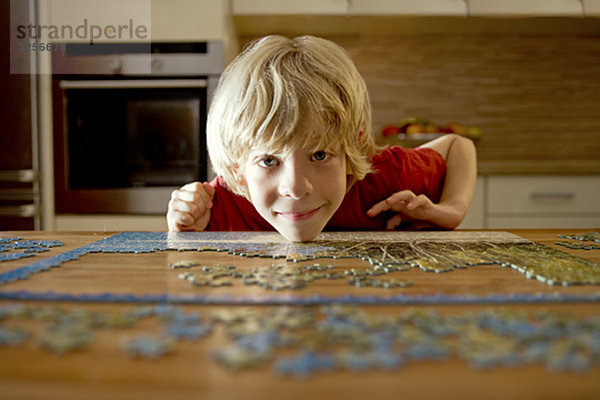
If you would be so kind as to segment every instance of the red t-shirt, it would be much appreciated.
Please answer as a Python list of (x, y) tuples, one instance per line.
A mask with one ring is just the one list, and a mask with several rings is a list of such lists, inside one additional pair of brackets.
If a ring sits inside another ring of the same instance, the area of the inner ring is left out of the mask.
[[(374, 156), (372, 163), (374, 172), (367, 175), (363, 180), (355, 182), (344, 198), (339, 208), (334, 214), (326, 226), (324, 230), (384, 230), (387, 221), (391, 216), (389, 212), (370, 217), (366, 215), (366, 211), (378, 202), (401, 190), (410, 190), (417, 194), (424, 194), (436, 204), (440, 201), (447, 165), (441, 155), (435, 151), (427, 148), (407, 149), (394, 146), (387, 148)], [(206, 231), (270, 231), (275, 230), (256, 210), (248, 200), (229, 191), (219, 176), (209, 183), (215, 188), (211, 218)]]

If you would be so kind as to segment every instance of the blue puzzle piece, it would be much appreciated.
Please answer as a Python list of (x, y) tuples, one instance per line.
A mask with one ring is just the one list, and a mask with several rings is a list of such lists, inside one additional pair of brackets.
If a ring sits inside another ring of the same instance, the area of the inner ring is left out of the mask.
[(294, 357), (279, 358), (274, 364), (274, 368), (279, 375), (290, 375), (299, 378), (307, 378), (316, 372), (332, 370), (336, 365), (335, 358), (328, 354), (320, 354), (310, 351), (305, 351)]

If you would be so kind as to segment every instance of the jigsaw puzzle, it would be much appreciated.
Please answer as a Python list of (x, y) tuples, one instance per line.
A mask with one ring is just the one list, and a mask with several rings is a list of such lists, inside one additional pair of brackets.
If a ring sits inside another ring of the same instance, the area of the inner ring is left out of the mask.
[[(54, 256), (0, 274), (0, 286), (26, 279), (34, 274), (52, 269), (90, 254), (141, 254), (172, 251), (181, 252), (221, 253), (246, 259), (265, 260), (265, 264), (242, 269), (232, 264), (203, 264), (195, 260), (178, 260), (167, 264), (176, 276), (196, 287), (215, 288), (241, 285), (259, 287), (267, 291), (301, 289), (329, 280), (344, 280), (354, 288), (368, 288), (378, 290), (411, 288), (415, 283), (410, 279), (404, 279), (396, 273), (414, 270), (439, 274), (482, 266), (508, 267), (548, 285), (596, 285), (600, 283), (600, 267), (596, 263), (522, 238), (506, 232), (441, 231), (437, 232), (366, 232), (322, 233), (315, 241), (306, 243), (289, 243), (278, 234), (269, 232), (192, 232), (176, 233), (154, 232), (124, 232)], [(405, 296), (400, 293), (385, 297), (352, 295), (334, 298), (316, 295), (309, 297), (250, 297), (221, 296), (204, 292), (200, 295), (179, 297), (175, 294), (155, 293), (145, 295), (108, 293), (79, 295), (60, 293), (1, 292), (0, 298), (113, 301), (182, 301), (202, 303), (226, 302), (319, 304), (337, 302), (462, 302), (483, 301), (487, 302), (518, 301), (597, 300), (600, 296), (598, 292), (590, 295), (512, 293), (508, 296), (503, 294), (448, 296), (441, 293), (416, 297)], [(329, 264), (327, 260), (346, 260), (363, 260), (369, 263), (363, 268), (342, 267)], [(15, 249), (21, 247), (19, 238), (5, 238), (1, 244)], [(592, 233), (569, 238), (577, 242), (597, 240), (598, 235)], [(41, 242), (30, 241), (24, 245), (42, 249)], [(59, 246), (56, 242), (45, 246)]]

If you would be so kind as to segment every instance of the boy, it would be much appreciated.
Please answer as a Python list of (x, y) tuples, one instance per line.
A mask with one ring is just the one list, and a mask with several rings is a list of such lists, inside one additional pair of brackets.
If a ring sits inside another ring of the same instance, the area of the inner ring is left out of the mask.
[(277, 230), (289, 241), (306, 241), (314, 239), (322, 230), (371, 230), (394, 229), (405, 221), (448, 229), (458, 226), (467, 212), (473, 194), (476, 177), (475, 149), (471, 141), (456, 135), (445, 135), (416, 149), (377, 148), (371, 133), (371, 109), (365, 83), (347, 54), (341, 47), (328, 40), (307, 36), (290, 39), (279, 36), (269, 36), (252, 43), (224, 71), (212, 102), (207, 121), (208, 150), (217, 178), (210, 182), (188, 184), (172, 193), (166, 220), (170, 231), (207, 230)]

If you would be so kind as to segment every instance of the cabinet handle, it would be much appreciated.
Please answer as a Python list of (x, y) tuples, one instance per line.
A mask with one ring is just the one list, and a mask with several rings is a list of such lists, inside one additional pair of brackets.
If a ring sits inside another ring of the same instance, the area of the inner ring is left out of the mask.
[(564, 201), (572, 199), (576, 194), (572, 192), (534, 192), (529, 196), (533, 201), (554, 200), (562, 200)]
[(27, 205), (15, 206), (0, 206), (0, 216), (5, 217), (15, 217), (30, 218), (35, 217), (38, 213), (38, 208), (33, 204), (25, 204)]
[(34, 170), (30, 169), (24, 170), (0, 170), (0, 182), (34, 182), (36, 179), (36, 174)]

